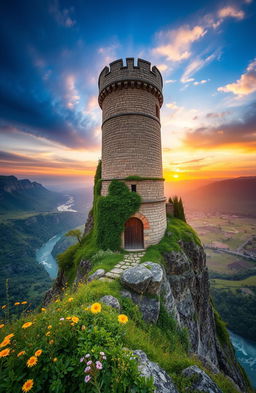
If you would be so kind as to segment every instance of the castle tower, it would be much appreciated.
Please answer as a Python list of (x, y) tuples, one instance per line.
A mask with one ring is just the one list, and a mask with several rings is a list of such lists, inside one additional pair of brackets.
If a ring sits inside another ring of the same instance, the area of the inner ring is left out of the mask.
[(134, 66), (134, 58), (127, 58), (125, 66), (121, 58), (111, 63), (109, 68), (105, 67), (99, 75), (99, 104), (102, 109), (102, 195), (107, 195), (110, 182), (114, 179), (118, 179), (124, 181), (131, 191), (137, 192), (142, 198), (140, 209), (126, 222), (124, 232), (122, 236), (122, 246), (127, 249), (142, 249), (159, 242), (163, 236), (166, 228), (166, 214), (162, 168), (160, 108), (163, 102), (162, 88), (163, 84), (161, 74), (155, 66), (151, 68), (151, 64), (147, 61), (138, 58), (138, 64)]

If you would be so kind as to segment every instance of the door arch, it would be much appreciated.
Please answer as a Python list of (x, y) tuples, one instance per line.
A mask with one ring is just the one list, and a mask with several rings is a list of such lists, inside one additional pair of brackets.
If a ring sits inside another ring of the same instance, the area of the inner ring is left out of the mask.
[(125, 249), (144, 249), (144, 241), (143, 224), (141, 220), (135, 217), (132, 217), (127, 220), (125, 224), (124, 237), (124, 243)]

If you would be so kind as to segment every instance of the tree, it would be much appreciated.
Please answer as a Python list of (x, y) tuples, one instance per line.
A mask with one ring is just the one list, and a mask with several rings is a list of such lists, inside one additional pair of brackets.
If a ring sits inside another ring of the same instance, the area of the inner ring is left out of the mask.
[(64, 235), (68, 237), (70, 236), (71, 237), (76, 237), (79, 243), (81, 244), (82, 236), (82, 232), (78, 229), (74, 229), (72, 230), (71, 230)]
[(171, 203), (173, 203), (173, 216), (182, 220), (185, 222), (187, 222), (186, 221), (183, 204), (182, 199), (177, 197), (177, 196), (172, 197), (174, 198), (169, 198), (169, 202), (172, 201)]

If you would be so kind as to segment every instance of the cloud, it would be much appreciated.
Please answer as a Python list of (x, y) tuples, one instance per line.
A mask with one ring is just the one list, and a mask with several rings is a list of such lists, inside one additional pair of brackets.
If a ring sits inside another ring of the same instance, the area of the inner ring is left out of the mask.
[(168, 79), (170, 80), (165, 80), (166, 85), (167, 84), (174, 83), (176, 82), (176, 80)]
[(160, 69), (158, 70), (162, 72), (167, 70), (168, 68), (169, 67), (165, 64), (161, 64), (157, 65), (157, 68)]
[[(220, 55), (219, 54), (217, 51), (204, 58), (199, 58), (199, 57), (193, 60), (186, 68), (180, 80), (182, 83), (186, 83), (193, 82), (194, 80), (194, 78), (192, 78), (192, 74), (193, 75), (199, 71), (201, 69), (207, 65)], [(194, 84), (198, 84), (200, 83), (196, 83)]]
[(207, 83), (209, 81), (207, 80), (202, 80), (200, 81), (196, 81), (192, 83), (195, 85), (195, 86)]
[(180, 107), (176, 105), (176, 102), (170, 102), (172, 103), (167, 103), (166, 106), (168, 108), (175, 110), (179, 108)]
[(60, 9), (59, 1), (57, 0), (53, 0), (49, 7), (49, 12), (54, 18), (58, 24), (67, 28), (73, 27), (76, 23), (76, 21), (71, 15), (74, 11), (73, 7), (66, 8)]
[(222, 87), (220, 87), (216, 90), (223, 92), (228, 93), (230, 92), (240, 97), (248, 95), (256, 91), (256, 59), (250, 63), (247, 68), (245, 73), (241, 75), (240, 79), (233, 83), (228, 84)]
[(230, 114), (230, 112), (228, 111), (223, 111), (225, 112), (217, 113), (208, 113), (206, 114), (206, 118), (214, 119), (218, 119), (223, 118)]
[(226, 6), (228, 7), (221, 8), (218, 12), (218, 17), (222, 19), (229, 17), (233, 17), (233, 18), (241, 20), (242, 19), (246, 16), (245, 15), (244, 11), (238, 9), (232, 6)]
[(256, 150), (256, 102), (250, 106), (240, 121), (234, 121), (227, 123), (223, 123), (216, 127), (201, 127), (187, 133), (183, 141), (189, 147), (197, 149), (205, 148), (208, 149), (224, 146), (234, 146), (248, 150)]
[(197, 41), (205, 35), (207, 31), (201, 26), (197, 25), (192, 28), (188, 26), (183, 26), (175, 30), (162, 31), (157, 34), (157, 39), (162, 43), (153, 49), (153, 54), (159, 55), (165, 57), (167, 60), (177, 62), (189, 58), (191, 55), (191, 46), (193, 42)]

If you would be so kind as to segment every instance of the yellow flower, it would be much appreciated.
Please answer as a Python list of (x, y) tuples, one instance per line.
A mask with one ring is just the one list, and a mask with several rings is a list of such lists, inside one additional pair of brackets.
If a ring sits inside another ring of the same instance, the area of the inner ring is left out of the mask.
[(54, 340), (50, 340), (49, 343), (50, 345), (54, 344)]
[(84, 325), (82, 325), (81, 330), (85, 330), (86, 328), (86, 326)]
[(74, 316), (71, 318), (74, 323), (78, 323), (79, 319), (78, 317)]
[(41, 310), (43, 312), (47, 311), (46, 310), (46, 308), (42, 307)]
[(35, 352), (35, 356), (38, 357), (42, 354), (43, 351), (40, 349)]
[(23, 329), (24, 327), (24, 329), (29, 327), (34, 323), (31, 322), (27, 322), (23, 324), (22, 327)]
[(23, 351), (20, 351), (17, 355), (17, 357), (19, 357), (25, 354), (25, 353), (24, 349)]
[(73, 322), (72, 321), (71, 326), (74, 326), (76, 324)]
[(72, 297), (71, 296), (68, 300), (68, 302), (72, 302), (74, 298)]
[(6, 305), (4, 305), (3, 304), (2, 309), (4, 309), (8, 306)]
[(51, 329), (52, 327), (52, 325), (50, 325), (49, 324), (48, 329)]
[(24, 301), (20, 303), (23, 305), (27, 304), (27, 301)]
[(55, 362), (59, 359), (56, 357), (51, 360), (54, 362)]
[(22, 389), (23, 392), (27, 392), (31, 390), (34, 384), (34, 383), (33, 379), (29, 379), (23, 384)]
[(120, 314), (119, 316), (118, 314), (118, 319), (119, 323), (126, 324), (128, 321), (128, 317), (124, 314)]
[(0, 328), (3, 328), (5, 325), (6, 324), (0, 324)]
[(7, 348), (1, 351), (0, 352), (0, 358), (3, 357), (4, 357), (8, 356), (10, 352), (10, 348)]
[(20, 305), (20, 302), (15, 302), (14, 304), (15, 306)]
[(8, 335), (4, 338), (6, 338), (10, 339), (10, 338), (14, 337), (14, 334), (12, 333)]
[(48, 331), (46, 334), (46, 336), (49, 336), (51, 333), (51, 331)]
[(36, 365), (38, 361), (38, 358), (35, 356), (31, 356), (27, 361), (27, 365), (28, 367), (32, 367)]
[(10, 339), (8, 338), (4, 338), (4, 339), (0, 344), (0, 348), (4, 347), (10, 344)]
[(55, 302), (56, 303), (60, 302), (60, 299), (56, 299)]
[(93, 303), (90, 309), (93, 314), (97, 313), (101, 312), (101, 304), (99, 303), (94, 303), (94, 305)]
[(65, 320), (71, 320), (73, 318), (69, 316), (65, 318), (67, 319)]

